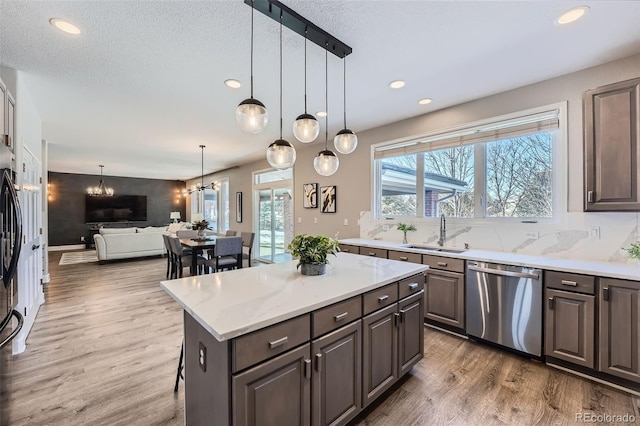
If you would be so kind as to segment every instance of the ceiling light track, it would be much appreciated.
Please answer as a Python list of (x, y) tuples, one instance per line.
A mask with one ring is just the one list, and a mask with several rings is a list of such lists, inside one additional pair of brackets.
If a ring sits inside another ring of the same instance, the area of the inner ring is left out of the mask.
[(300, 15), (277, 0), (244, 0), (245, 4), (250, 6), (268, 16), (272, 19), (288, 28), (342, 59), (352, 53), (352, 48), (346, 44)]

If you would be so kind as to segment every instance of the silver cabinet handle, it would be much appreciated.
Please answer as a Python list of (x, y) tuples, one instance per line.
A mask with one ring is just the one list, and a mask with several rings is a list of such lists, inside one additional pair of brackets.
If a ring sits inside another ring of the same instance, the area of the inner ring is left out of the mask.
[(561, 280), (561, 284), (563, 285), (575, 287), (577, 286), (577, 282), (573, 281), (563, 280)]
[(349, 249), (342, 249), (341, 251), (346, 253), (350, 253), (351, 250)]
[(316, 361), (316, 371), (321, 372), (322, 368), (322, 353), (318, 353), (315, 355)]
[(388, 295), (384, 295), (379, 297), (378, 298), (379, 303), (383, 303), (384, 301), (388, 299), (389, 296)]
[(416, 283), (412, 283), (408, 285), (409, 289), (414, 290), (419, 287), (417, 286), (420, 284)]
[(400, 255), (399, 260), (404, 261), (408, 261), (408, 257), (406, 256), (401, 256)]
[(304, 373), (305, 379), (310, 379), (311, 377), (311, 359), (304, 359)]
[(344, 313), (337, 315), (334, 316), (335, 323), (336, 322), (338, 322), (344, 319), (348, 316), (348, 312), (344, 312)]
[(438, 261), (437, 264), (439, 266), (441, 266), (446, 267), (447, 265), (447, 263), (446, 262), (442, 262)]
[(550, 310), (553, 310), (555, 307), (554, 301), (554, 297), (549, 297), (548, 300), (548, 306)]
[(604, 301), (609, 301), (610, 298), (609, 289), (608, 287), (605, 287), (602, 289), (603, 293), (602, 292)]
[(272, 342), (269, 342), (269, 348), (272, 349), (276, 348), (283, 345), (287, 343), (288, 339), (288, 336), (285, 336), (285, 337), (278, 339)]
[(506, 276), (522, 278), (530, 278), (535, 280), (539, 279), (539, 275), (534, 273), (522, 273), (503, 270), (499, 270), (495, 269), (476, 266), (472, 264), (468, 264), (467, 269), (470, 270), (492, 274)]
[(373, 252), (369, 252), (368, 255), (371, 256), (375, 257), (376, 255), (377, 254)]
[(594, 191), (591, 190), (587, 192), (587, 200), (589, 203), (593, 203), (594, 195)]

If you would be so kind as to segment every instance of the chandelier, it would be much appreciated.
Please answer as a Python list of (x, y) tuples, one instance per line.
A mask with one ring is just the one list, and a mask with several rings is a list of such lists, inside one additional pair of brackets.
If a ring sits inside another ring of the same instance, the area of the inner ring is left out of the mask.
[(87, 194), (91, 196), (96, 196), (109, 197), (114, 195), (114, 191), (112, 187), (108, 187), (104, 184), (103, 175), (103, 171), (104, 165), (99, 165), (100, 169), (100, 180), (97, 186), (87, 188)]

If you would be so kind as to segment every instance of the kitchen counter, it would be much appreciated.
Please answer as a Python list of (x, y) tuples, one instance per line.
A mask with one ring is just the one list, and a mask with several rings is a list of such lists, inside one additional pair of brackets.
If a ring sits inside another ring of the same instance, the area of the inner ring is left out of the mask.
[(366, 247), (434, 255), (453, 258), (505, 264), (518, 266), (522, 266), (590, 275), (631, 280), (640, 281), (640, 264), (631, 264), (595, 261), (589, 261), (533, 255), (470, 249), (460, 253), (451, 253), (407, 247), (412, 244), (406, 244), (376, 240), (355, 238), (339, 240), (341, 244), (346, 244)]
[(295, 317), (428, 270), (426, 265), (366, 257), (345, 253), (339, 253), (336, 257), (330, 256), (326, 274), (321, 276), (303, 276), (296, 268), (297, 261), (287, 262), (161, 282), (161, 287), (169, 294), (205, 329), (221, 342)]

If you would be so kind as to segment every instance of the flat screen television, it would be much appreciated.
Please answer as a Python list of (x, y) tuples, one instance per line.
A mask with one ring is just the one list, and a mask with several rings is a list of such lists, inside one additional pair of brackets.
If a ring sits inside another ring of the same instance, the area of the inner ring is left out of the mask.
[(85, 223), (113, 222), (128, 221), (147, 221), (147, 196), (141, 195), (121, 195), (105, 197), (85, 195)]

